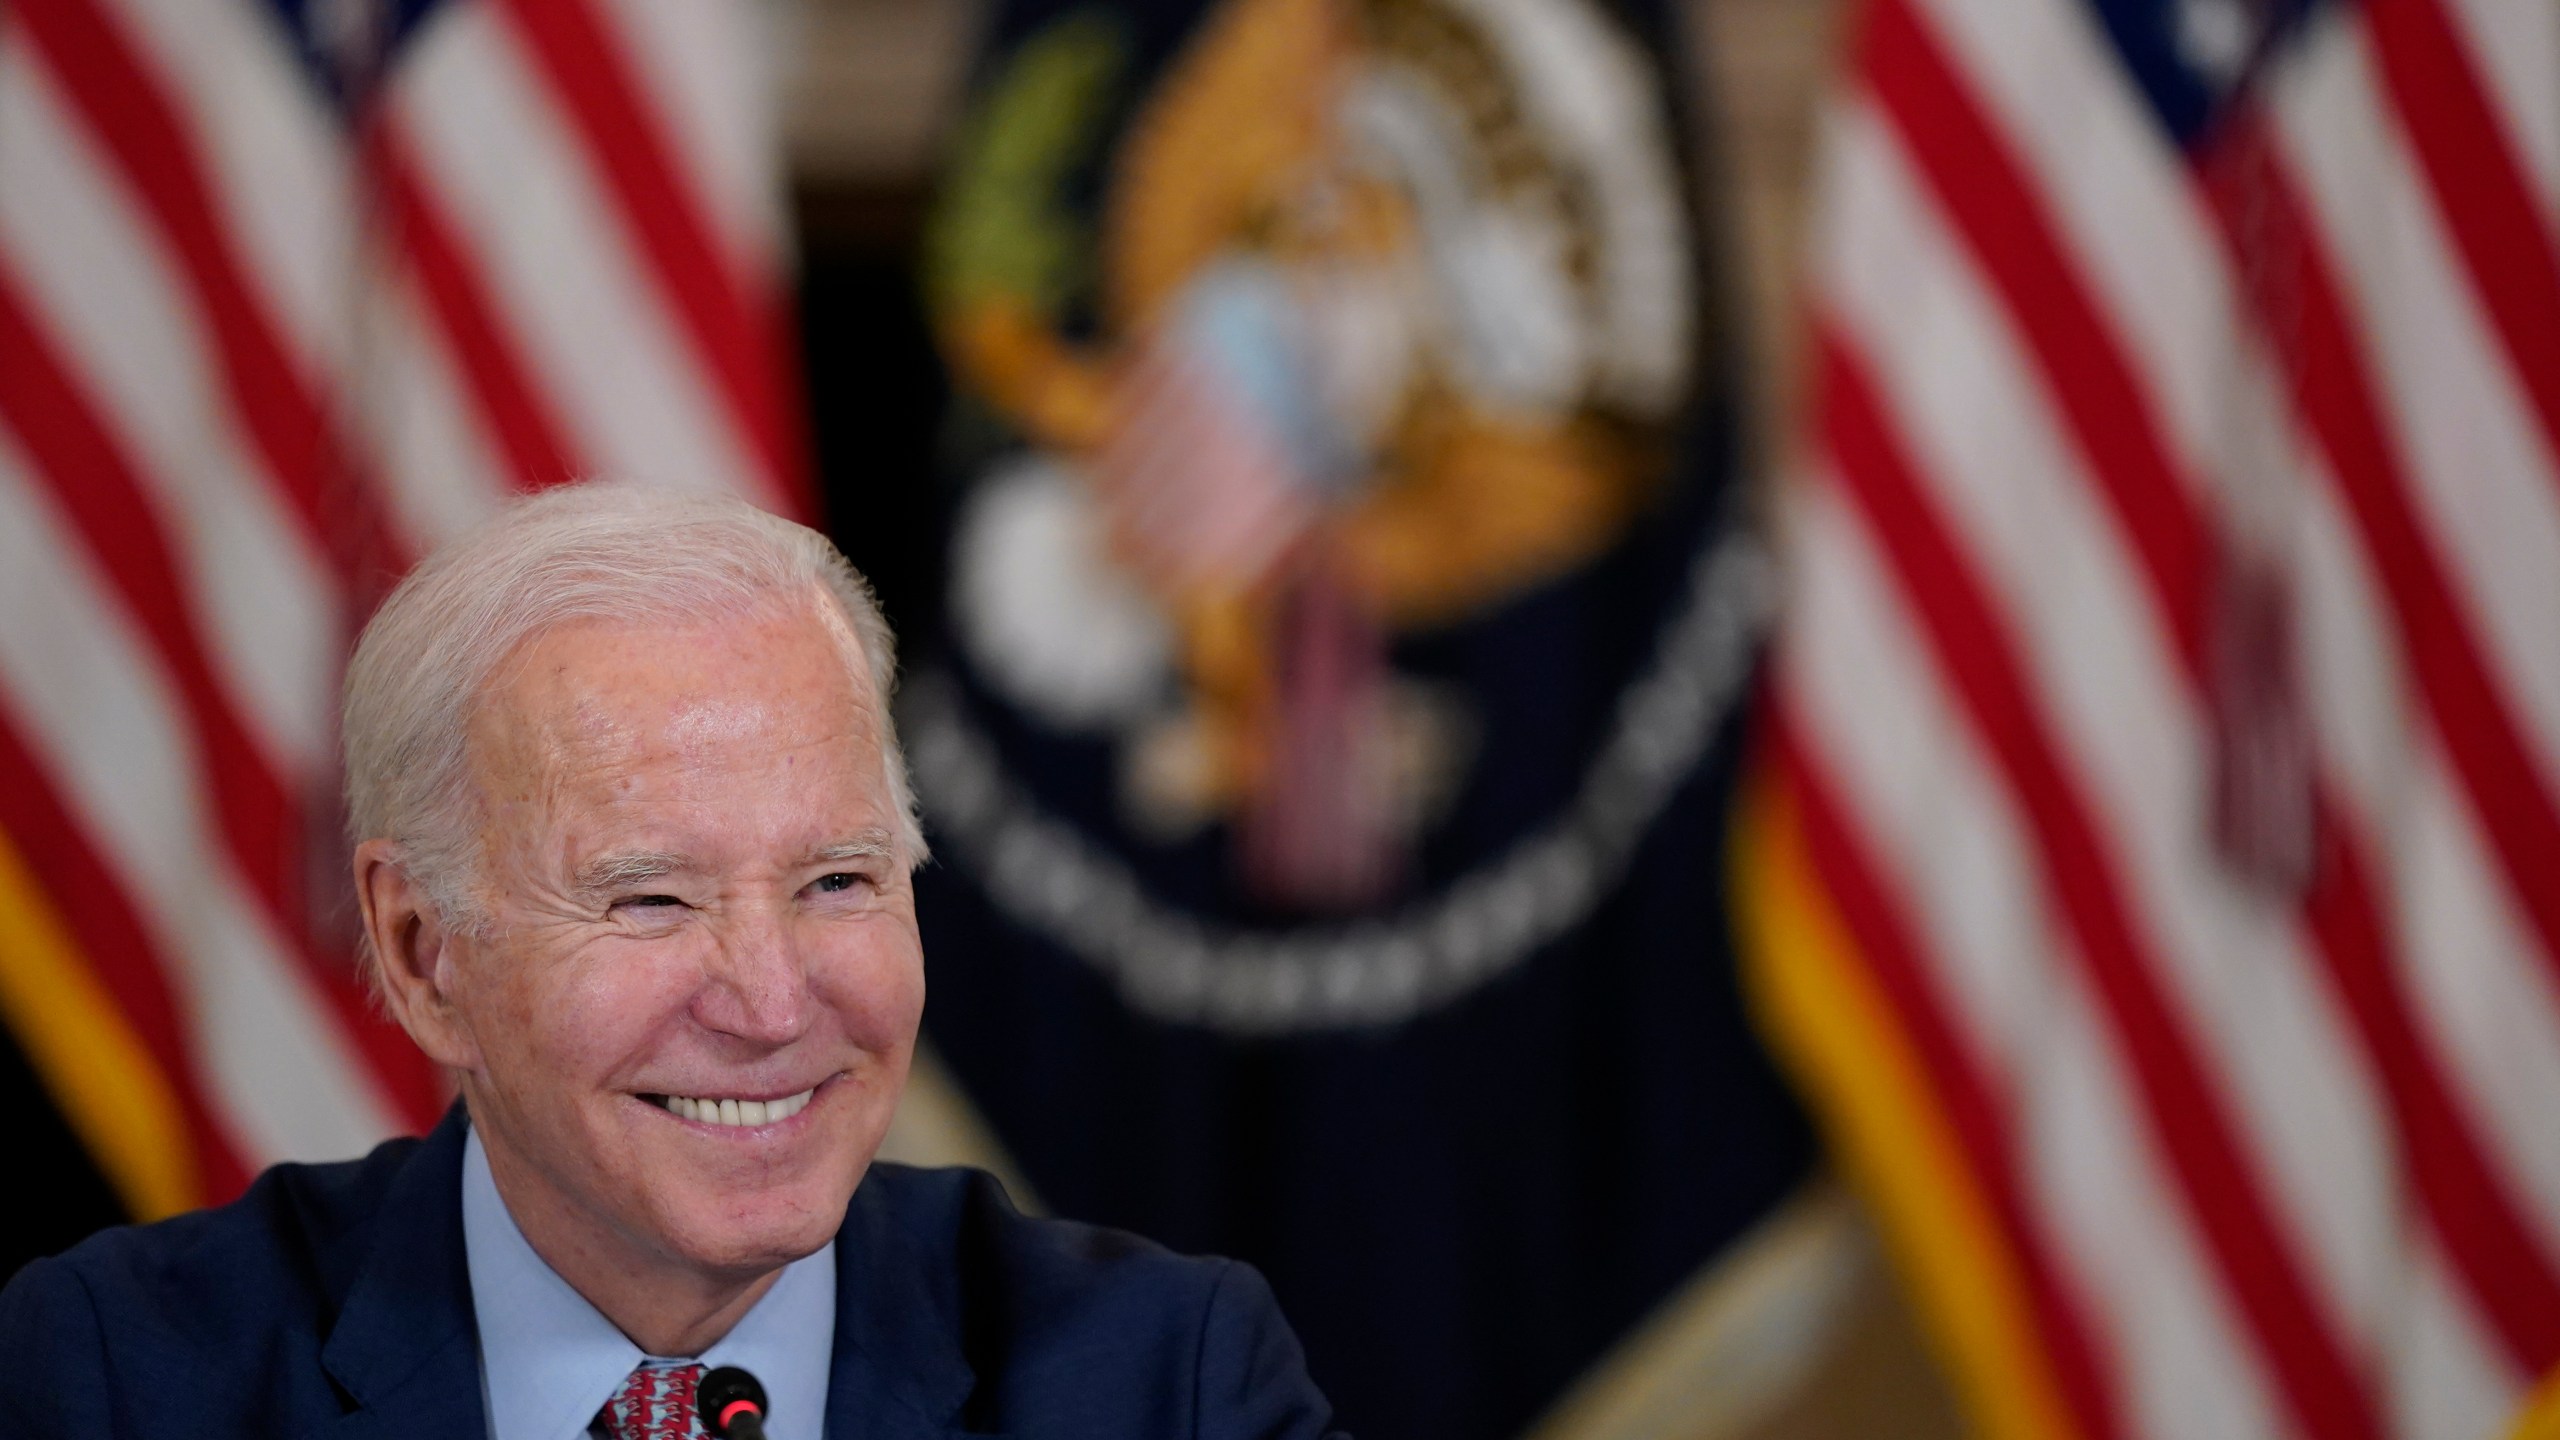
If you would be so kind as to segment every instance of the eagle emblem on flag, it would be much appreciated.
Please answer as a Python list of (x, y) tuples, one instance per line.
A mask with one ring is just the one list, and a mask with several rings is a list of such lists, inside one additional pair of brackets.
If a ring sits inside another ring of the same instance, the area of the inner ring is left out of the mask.
[(1650, 62), (1601, 10), (1575, 0), (1225, 0), (1135, 94), (1133, 40), (1124, 22), (1096, 10), (1063, 13), (1000, 56), (964, 138), (932, 240), (934, 309), (959, 381), (1017, 435), (973, 483), (954, 533), (951, 617), (975, 675), (1040, 723), (1109, 742), (1118, 815), (1132, 833), (1172, 842), (1223, 822), (1243, 891), (1278, 915), (1345, 915), (1391, 901), (1409, 876), (1412, 846), (1464, 777), (1480, 722), (1464, 686), (1400, 669), (1396, 639), (1451, 624), (1586, 563), (1617, 540), (1663, 477), (1697, 353), (1694, 252), (1672, 134)]

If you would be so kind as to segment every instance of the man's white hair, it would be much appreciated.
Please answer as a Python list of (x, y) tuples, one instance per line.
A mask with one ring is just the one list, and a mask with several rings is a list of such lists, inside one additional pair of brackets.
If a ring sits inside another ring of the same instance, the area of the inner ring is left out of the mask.
[[(360, 636), (345, 676), (342, 728), (350, 841), (390, 839), (441, 921), (468, 930), (480, 917), (473, 890), (482, 853), (467, 738), (469, 719), (510, 654), (543, 631), (575, 620), (685, 625), (829, 599), (858, 643), (876, 716), (902, 860), (914, 867), (928, 854), (889, 706), (895, 678), (894, 640), (869, 586), (825, 536), (737, 499), (622, 482), (590, 481), (527, 497), (429, 556), (392, 591)], [(367, 944), (366, 966), (379, 986), (379, 965)]]

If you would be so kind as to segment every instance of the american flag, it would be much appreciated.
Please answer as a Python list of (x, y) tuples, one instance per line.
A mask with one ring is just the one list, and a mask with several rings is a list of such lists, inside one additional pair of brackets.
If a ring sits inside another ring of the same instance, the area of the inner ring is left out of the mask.
[(21, 0), (0, 8), (0, 1012), (114, 1188), (145, 1217), (227, 1197), (270, 1161), (341, 1156), (437, 1117), (442, 1082), (368, 1002), (351, 967), (351, 908), (336, 829), (333, 690), (346, 647), (371, 604), (411, 560), (515, 492), (591, 471), (737, 489), (790, 514), (808, 509), (780, 324), (781, 234), (766, 41), (751, 7), (700, 0)]
[(1769, 689), (1770, 757), (1736, 852), (1766, 1013), (1873, 1193), (1975, 1413), (1996, 1437), (2482, 1437), (2508, 1434), (2560, 1357), (2560, 36), (2560, 7), (2543, 0), (1874, 0), (1862, 10), (1829, 122), (1810, 286), (1810, 418), (1779, 505), (1790, 600)]

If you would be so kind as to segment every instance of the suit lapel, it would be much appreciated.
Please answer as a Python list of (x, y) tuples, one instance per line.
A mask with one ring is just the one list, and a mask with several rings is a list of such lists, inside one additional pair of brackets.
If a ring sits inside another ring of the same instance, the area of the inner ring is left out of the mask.
[(324, 1273), (350, 1275), (321, 1359), (324, 1367), (356, 1407), (321, 1433), (333, 1440), (389, 1440), (409, 1436), (477, 1440), (487, 1432), (460, 1207), (460, 1175), (466, 1129), (458, 1103), (405, 1164), (369, 1225), (357, 1228), (321, 1259)]
[(481, 1394), (478, 1349), (472, 1332), (466, 1331), (450, 1336), (420, 1357), (421, 1363), (404, 1377), (361, 1402), (360, 1407), (314, 1433), (314, 1440), (477, 1440), (489, 1433)]
[(956, 1303), (949, 1292), (953, 1277), (938, 1274), (884, 1200), (885, 1186), (859, 1186), (838, 1237), (837, 1321), (827, 1420), (828, 1435), (876, 1440), (936, 1440), (967, 1434), (958, 1413), (976, 1385), (974, 1374), (960, 1348)]

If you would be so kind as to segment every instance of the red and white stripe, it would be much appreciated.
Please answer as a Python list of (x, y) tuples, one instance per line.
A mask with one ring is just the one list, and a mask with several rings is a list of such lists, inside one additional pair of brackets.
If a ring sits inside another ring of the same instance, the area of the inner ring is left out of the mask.
[(354, 128), (297, 59), (272, 7), (243, 0), (32, 0), (0, 10), (0, 828), (176, 1094), (214, 1200), (272, 1160), (337, 1156), (435, 1119), (443, 1091), (413, 1047), (368, 1008), (349, 964), (334, 837), (334, 684), (353, 627), (399, 569), (515, 492), (593, 470), (738, 491), (793, 514), (810, 508), (781, 320), (783, 250), (763, 39), (748, 12), (705, 0), (459, 0), (429, 15)]
[(1095, 482), (1104, 498), (1114, 541), (1132, 564), (1164, 585), (1177, 590), (1264, 575), (1310, 530), (1316, 513), (1308, 481), (1297, 473), (1282, 439), (1184, 335), (1161, 326), (1140, 346), (1125, 375), (1121, 405), (1110, 437), (1095, 459)]
[[(1783, 512), (1793, 597), (1771, 707), (1814, 839), (1897, 941), (1866, 960), (1963, 1115), (1954, 1126), (2021, 1266), (2071, 1416), (2089, 1437), (2489, 1435), (2560, 1356), (2560, 1135), (2546, 1119), (2560, 1076), (2560, 505), (2560, 17), (2540, 0), (2364, 0), (2318, 14), (2199, 161), (2171, 143), (2085, 5), (2065, 0), (1870, 0), (1830, 130), (1815, 269), (1813, 424)], [(2298, 893), (2251, 881), (2215, 850), (2208, 653), (2217, 568), (2235, 542), (2276, 556), (2294, 590), (2314, 757), (2317, 867)]]

